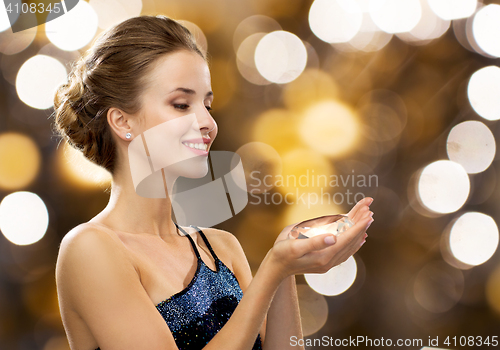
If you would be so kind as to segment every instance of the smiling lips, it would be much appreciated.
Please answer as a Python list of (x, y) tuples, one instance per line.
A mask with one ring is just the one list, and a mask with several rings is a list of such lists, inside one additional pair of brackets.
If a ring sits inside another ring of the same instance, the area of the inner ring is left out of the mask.
[(203, 138), (199, 138), (197, 139), (187, 140), (182, 142), (182, 144), (198, 155), (208, 155), (208, 150), (210, 142), (211, 144), (211, 139)]

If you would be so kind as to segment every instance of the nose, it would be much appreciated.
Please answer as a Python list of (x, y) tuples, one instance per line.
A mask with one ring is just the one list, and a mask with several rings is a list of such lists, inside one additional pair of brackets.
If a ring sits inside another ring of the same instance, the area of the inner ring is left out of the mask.
[(217, 125), (215, 121), (208, 110), (207, 110), (205, 106), (203, 104), (202, 110), (201, 110), (197, 113), (196, 114), (198, 126), (200, 131), (202, 135), (209, 135), (211, 139), (214, 139), (217, 133)]

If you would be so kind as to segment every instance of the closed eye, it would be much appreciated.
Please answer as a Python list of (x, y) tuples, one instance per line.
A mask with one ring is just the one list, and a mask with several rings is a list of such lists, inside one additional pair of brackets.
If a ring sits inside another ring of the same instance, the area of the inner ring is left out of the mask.
[(174, 108), (182, 110), (184, 110), (190, 107), (188, 106), (190, 105), (184, 104), (174, 104), (174, 106), (173, 104)]

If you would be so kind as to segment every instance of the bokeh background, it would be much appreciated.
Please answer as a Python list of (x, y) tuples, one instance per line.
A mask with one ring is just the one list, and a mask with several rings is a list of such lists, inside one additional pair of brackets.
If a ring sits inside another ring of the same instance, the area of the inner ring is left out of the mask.
[[(220, 128), (213, 149), (235, 151), (242, 157), (248, 184), (249, 204), (241, 213), (216, 227), (232, 232), (241, 241), (254, 273), (284, 225), (321, 215), (346, 212), (363, 196), (373, 197), (374, 219), (366, 244), (354, 257), (324, 275), (297, 276), (303, 326), (306, 338), (364, 336), (374, 339), (423, 339), (439, 337), (441, 348), (492, 348), (487, 346), (469, 346), (461, 336), (500, 336), (500, 257), (498, 253), (499, 169), (496, 141), (500, 133), (500, 1), (452, 0), (141, 0), (81, 0), (73, 10), (53, 21), (13, 34), (4, 9), (0, 9), (0, 349), (69, 349), (58, 310), (54, 272), (60, 240), (71, 228), (90, 219), (106, 206), (109, 195), (109, 175), (66, 146), (52, 131), (53, 94), (55, 87), (65, 81), (72, 62), (82, 55), (100, 32), (131, 16), (163, 14), (183, 21), (209, 53), (214, 95), (213, 114)], [(456, 337), (457, 344), (443, 345), (446, 336)]]

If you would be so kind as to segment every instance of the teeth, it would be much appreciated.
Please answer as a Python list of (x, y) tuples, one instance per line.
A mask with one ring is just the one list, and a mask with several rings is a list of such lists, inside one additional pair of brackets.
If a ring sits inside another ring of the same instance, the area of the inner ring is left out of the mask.
[(204, 143), (195, 143), (197, 144), (189, 143), (183, 143), (187, 146), (194, 149), (202, 150), (206, 151), (208, 149), (208, 145)]

